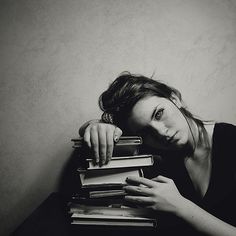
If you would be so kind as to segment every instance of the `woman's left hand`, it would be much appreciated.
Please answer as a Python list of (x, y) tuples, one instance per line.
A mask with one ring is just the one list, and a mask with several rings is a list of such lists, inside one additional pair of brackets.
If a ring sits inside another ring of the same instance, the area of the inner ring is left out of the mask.
[(155, 178), (151, 180), (141, 177), (128, 177), (126, 181), (129, 185), (124, 187), (125, 191), (129, 194), (124, 197), (127, 201), (131, 202), (143, 207), (158, 211), (162, 211), (166, 212), (177, 213), (177, 211), (181, 206), (184, 202), (185, 198), (180, 194), (173, 180), (160, 175)]

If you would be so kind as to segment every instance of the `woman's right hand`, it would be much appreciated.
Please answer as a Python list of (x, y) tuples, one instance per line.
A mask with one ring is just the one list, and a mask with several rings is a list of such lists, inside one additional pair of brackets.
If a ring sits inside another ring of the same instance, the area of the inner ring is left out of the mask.
[(108, 163), (112, 156), (114, 146), (114, 142), (117, 142), (122, 134), (122, 130), (118, 127), (112, 124), (104, 123), (100, 121), (95, 121), (97, 122), (92, 122), (85, 128), (83, 136), (84, 137), (84, 141), (93, 152), (94, 153), (95, 163), (101, 165)]

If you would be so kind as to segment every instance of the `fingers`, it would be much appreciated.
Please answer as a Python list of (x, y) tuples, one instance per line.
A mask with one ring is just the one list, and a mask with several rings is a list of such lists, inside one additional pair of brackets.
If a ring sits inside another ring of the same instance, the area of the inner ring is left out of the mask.
[(104, 165), (106, 163), (107, 149), (107, 136), (106, 138), (107, 134), (106, 131), (102, 126), (98, 126), (96, 131), (98, 136), (98, 151), (100, 159), (99, 161), (100, 165)]
[(137, 185), (142, 184), (146, 186), (151, 188), (156, 186), (154, 185), (157, 184), (153, 181), (142, 177), (137, 177), (131, 176), (127, 178), (126, 181), (129, 184)]
[(84, 135), (84, 140), (90, 149), (91, 148), (94, 154), (95, 163), (98, 164), (103, 165), (109, 162), (112, 156), (113, 151), (114, 147), (114, 141), (118, 141), (122, 133), (121, 129), (111, 124), (99, 123), (91, 123), (86, 129)]
[(149, 197), (143, 196), (133, 196), (127, 195), (126, 197), (125, 195), (125, 200), (139, 205), (149, 205), (153, 204), (153, 199)]
[(122, 130), (118, 127), (115, 127), (114, 135), (113, 138), (114, 142), (118, 142), (119, 139), (122, 134)]
[(129, 194), (137, 195), (148, 196), (152, 196), (153, 194), (153, 193), (152, 189), (146, 187), (134, 186), (126, 186), (122, 188)]
[(113, 131), (112, 133), (110, 129), (108, 129), (106, 133), (107, 151), (106, 149), (106, 163), (108, 163), (111, 159), (113, 152), (114, 145), (113, 136)]
[(98, 165), (99, 161), (99, 145), (98, 141), (99, 141), (98, 133), (97, 133), (95, 128), (93, 127), (92, 126), (90, 133), (90, 137), (91, 147), (93, 150), (95, 161)]
[(153, 181), (163, 183), (169, 183), (173, 180), (171, 179), (160, 175), (152, 179)]
[(90, 129), (86, 129), (85, 133), (84, 131), (84, 135), (83, 138), (84, 136), (84, 141), (87, 145), (90, 149), (91, 148), (90, 133)]

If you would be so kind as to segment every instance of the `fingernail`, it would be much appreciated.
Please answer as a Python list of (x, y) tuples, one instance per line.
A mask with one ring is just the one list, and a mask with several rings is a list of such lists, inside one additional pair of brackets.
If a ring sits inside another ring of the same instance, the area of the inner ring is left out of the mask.
[(118, 140), (118, 136), (116, 134), (114, 137), (114, 142), (117, 142)]

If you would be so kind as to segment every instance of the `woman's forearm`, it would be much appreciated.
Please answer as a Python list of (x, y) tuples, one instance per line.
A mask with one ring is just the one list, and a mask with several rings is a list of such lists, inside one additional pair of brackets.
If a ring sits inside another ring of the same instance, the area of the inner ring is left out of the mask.
[(186, 222), (189, 224), (199, 232), (200, 232), (206, 235), (213, 236), (235, 236), (236, 234), (236, 227), (233, 226), (217, 218), (201, 208), (192, 202), (186, 199), (184, 199), (182, 203), (183, 204), (180, 204), (177, 211), (176, 210), (176, 215), (181, 218)]

